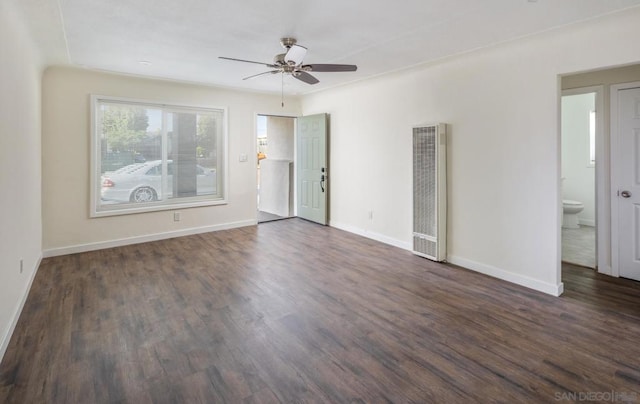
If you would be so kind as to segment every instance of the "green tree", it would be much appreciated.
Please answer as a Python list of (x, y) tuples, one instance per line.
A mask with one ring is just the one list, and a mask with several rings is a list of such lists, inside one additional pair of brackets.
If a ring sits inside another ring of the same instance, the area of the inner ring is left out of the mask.
[(103, 134), (110, 152), (130, 152), (135, 153), (137, 148), (147, 135), (148, 121), (148, 117), (144, 108), (139, 108), (128, 106), (109, 105), (104, 107), (102, 116)]

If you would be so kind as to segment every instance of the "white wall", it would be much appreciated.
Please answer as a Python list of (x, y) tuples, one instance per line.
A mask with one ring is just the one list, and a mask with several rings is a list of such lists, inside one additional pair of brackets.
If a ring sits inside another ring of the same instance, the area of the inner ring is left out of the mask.
[[(448, 260), (454, 263), (553, 294), (561, 293), (560, 266), (560, 158), (559, 119), (559, 75), (611, 65), (632, 63), (640, 60), (640, 49), (634, 41), (640, 33), (640, 8), (444, 60), (303, 97), (302, 106), (304, 115), (322, 112), (331, 113), (331, 225), (409, 248), (411, 238), (411, 125), (441, 121), (452, 125), (448, 143), (449, 209)], [(374, 210), (373, 220), (368, 219), (367, 210)]]
[(586, 94), (570, 95), (563, 96), (561, 105), (562, 169), (561, 173), (564, 178), (562, 185), (562, 198), (582, 202), (585, 208), (578, 216), (581, 224), (595, 226), (595, 167), (589, 164), (590, 142), (589, 122), (590, 112), (595, 110), (595, 92)]
[[(43, 243), (46, 256), (86, 250), (201, 231), (218, 229), (251, 224), (256, 222), (256, 161), (239, 162), (240, 153), (255, 157), (256, 149), (254, 119), (256, 113), (277, 112), (291, 114), (299, 113), (298, 100), (287, 100), (285, 110), (281, 111), (279, 98), (275, 96), (244, 92), (165, 81), (138, 78), (71, 68), (54, 67), (46, 70), (43, 79)], [(89, 196), (90, 94), (117, 96), (163, 102), (228, 107), (229, 129), (229, 170), (228, 205), (182, 209), (181, 222), (174, 222), (172, 211), (167, 211), (89, 219)]]
[(267, 158), (260, 161), (260, 191), (259, 210), (265, 212), (284, 217), (288, 217), (292, 215), (293, 201), (293, 162), (290, 160), (282, 160)]
[[(7, 2), (0, 2), (0, 202), (0, 224), (0, 360), (4, 354), (37, 267), (41, 257), (42, 230), (41, 209), (41, 143), (40, 139), (41, 119), (40, 111), (41, 95), (41, 64), (40, 57), (20, 18)], [(20, 274), (20, 263), (23, 259), (23, 272)]]
[(268, 149), (267, 158), (271, 159), (288, 160), (294, 161), (294, 126), (295, 118), (276, 116), (267, 116), (267, 133)]

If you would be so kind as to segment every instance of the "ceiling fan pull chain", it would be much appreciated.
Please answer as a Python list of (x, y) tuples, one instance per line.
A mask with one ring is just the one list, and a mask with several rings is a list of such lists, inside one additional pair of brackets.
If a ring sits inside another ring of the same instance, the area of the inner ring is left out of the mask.
[(283, 93), (284, 89), (283, 90), (284, 84), (284, 73), (282, 73), (281, 76), (281, 105), (283, 109), (284, 107), (284, 97)]

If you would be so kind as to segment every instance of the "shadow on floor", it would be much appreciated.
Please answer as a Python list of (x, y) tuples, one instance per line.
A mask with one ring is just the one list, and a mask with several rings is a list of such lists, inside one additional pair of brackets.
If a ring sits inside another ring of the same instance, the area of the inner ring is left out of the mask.
[(262, 211), (258, 211), (258, 215), (257, 219), (258, 223), (263, 223), (273, 221), (287, 219), (291, 217), (289, 217), (281, 216), (266, 212)]

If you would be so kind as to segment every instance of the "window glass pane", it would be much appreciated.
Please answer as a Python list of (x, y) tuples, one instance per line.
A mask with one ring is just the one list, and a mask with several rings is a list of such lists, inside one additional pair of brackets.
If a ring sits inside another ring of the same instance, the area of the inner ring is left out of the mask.
[(218, 180), (218, 164), (220, 163), (218, 157), (221, 153), (217, 152), (222, 149), (221, 137), (223, 117), (222, 111), (213, 111), (215, 112), (199, 113), (197, 116), (197, 134), (196, 151), (198, 167), (198, 195), (217, 194), (221, 184)]
[(150, 116), (157, 116), (160, 111), (140, 106), (115, 103), (101, 103), (99, 110), (98, 122), (99, 122), (101, 162), (100, 172), (101, 176), (101, 205), (124, 204), (135, 202), (148, 202), (156, 200), (161, 196), (160, 178), (156, 161), (160, 160), (162, 155), (161, 138), (161, 127)]
[(224, 110), (157, 106), (98, 99), (95, 105), (96, 123), (95, 132), (97, 152), (94, 156), (99, 156), (99, 194), (94, 211), (115, 211), (149, 206), (156, 209), (165, 205), (172, 207), (176, 204), (210, 200), (223, 200), (222, 165), (225, 159), (223, 147), (224, 143)]
[(204, 195), (216, 195), (218, 190), (217, 159), (219, 146), (218, 141), (222, 120), (222, 113), (217, 111), (213, 112), (187, 112), (182, 111), (169, 113), (171, 125), (168, 129), (168, 156), (172, 164), (172, 174), (169, 179), (169, 198), (180, 198)]

